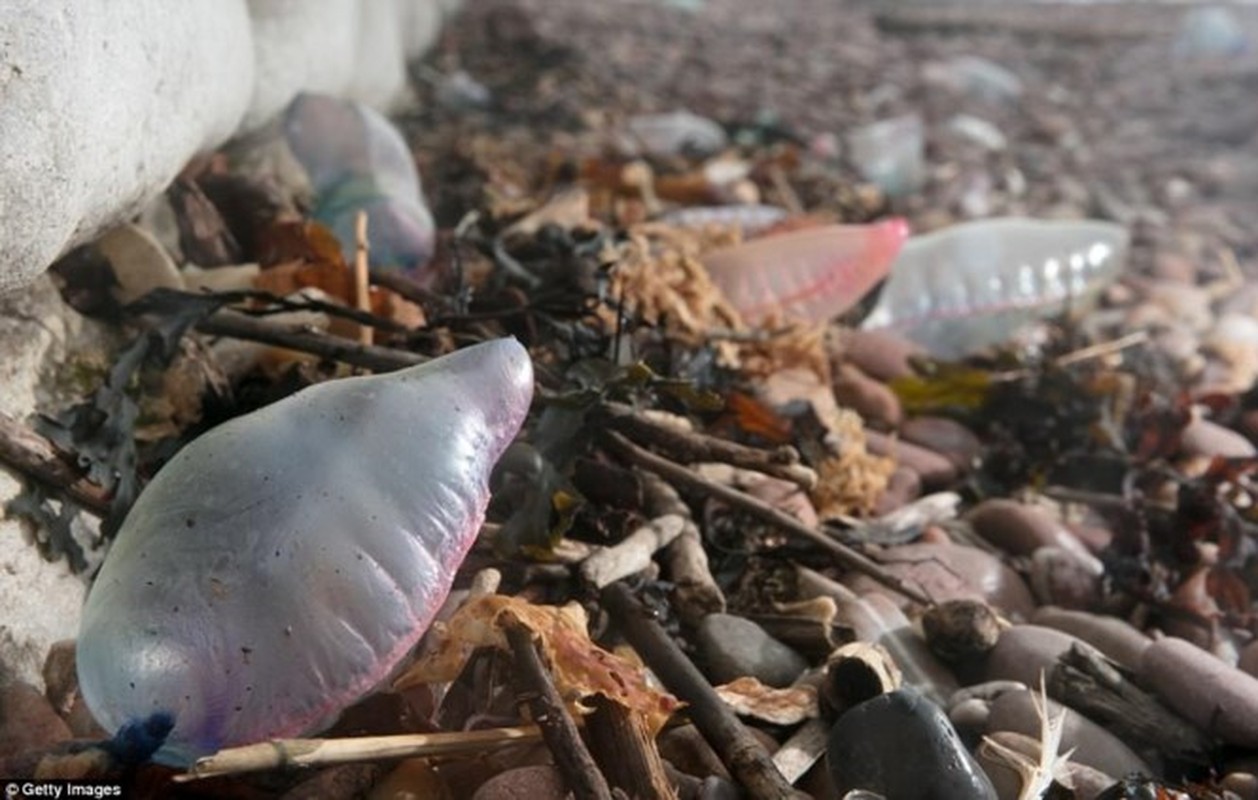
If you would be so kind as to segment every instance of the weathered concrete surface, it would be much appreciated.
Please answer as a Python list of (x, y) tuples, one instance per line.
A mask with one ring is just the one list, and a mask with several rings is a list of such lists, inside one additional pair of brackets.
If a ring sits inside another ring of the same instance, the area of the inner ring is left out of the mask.
[(38, 276), (59, 254), (132, 215), (167, 186), (193, 155), (216, 147), (238, 132), (264, 124), (303, 89), (351, 97), (388, 111), (406, 95), (406, 61), (419, 55), (434, 41), (444, 17), (454, 9), (452, 0), (180, 0), (114, 0), (108, 3), (83, 3), (72, 0), (13, 0), (0, 9), (0, 241), (0, 293), (11, 291)]
[[(45, 561), (33, 544), (30, 526), (17, 520), (0, 518), (0, 684), (13, 677), (42, 687), (41, 665), (53, 641), (75, 637), (87, 584), (69, 571), (64, 561), (55, 564)], [(80, 338), (94, 335), (89, 324), (64, 304), (49, 277), (40, 277), (27, 287), (0, 298), (0, 412), (24, 421), (38, 405), (48, 407), (55, 396), (59, 367), (66, 362), (67, 355), (80, 349)], [(22, 484), (18, 475), (0, 465), (0, 507), (19, 493)]]

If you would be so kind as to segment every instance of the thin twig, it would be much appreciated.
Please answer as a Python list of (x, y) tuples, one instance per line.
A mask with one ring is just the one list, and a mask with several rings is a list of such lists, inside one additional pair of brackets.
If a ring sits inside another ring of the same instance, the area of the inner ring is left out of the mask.
[(536, 648), (533, 632), (516, 619), (506, 623), (505, 632), (514, 658), (516, 691), (522, 703), (527, 703), (559, 770), (576, 800), (611, 800), (612, 794), (606, 779), (586, 747)]
[(1063, 355), (1054, 360), (1055, 365), (1060, 367), (1103, 356), (1118, 352), (1148, 341), (1149, 337), (1148, 332), (1141, 330), (1126, 335), (1111, 341), (1100, 342)]
[(86, 479), (70, 460), (62, 457), (50, 441), (7, 415), (0, 413), (0, 461), (62, 494), (85, 510), (99, 517), (107, 516), (111, 503), (108, 493), (102, 488)]
[(806, 491), (810, 491), (817, 485), (817, 475), (812, 469), (798, 462), (799, 456), (792, 448), (786, 447), (771, 451), (744, 445), (696, 431), (684, 431), (653, 420), (622, 404), (610, 402), (603, 404), (611, 425), (634, 440), (661, 448), (680, 461), (690, 462), (717, 461), (756, 471), (794, 483)]
[(317, 332), (306, 326), (282, 324), (224, 309), (214, 314), (198, 324), (198, 330), (209, 335), (223, 336), (268, 344), (312, 354), (379, 372), (388, 372), (423, 363), (429, 359), (413, 352), (378, 346), (361, 344), (344, 338)]
[(600, 601), (622, 633), (652, 671), (667, 688), (687, 704), (684, 711), (733, 777), (752, 798), (797, 798), (797, 794), (777, 770), (764, 746), (739, 720), (734, 712), (661, 626), (654, 615), (645, 608), (622, 581), (603, 589)]
[(535, 743), (541, 740), (540, 729), (534, 725), (463, 732), (346, 738), (340, 739), (292, 739), (276, 740), (222, 750), (213, 755), (197, 760), (186, 774), (173, 776), (177, 783), (214, 777), (296, 767), (320, 767), (354, 762), (440, 755), (473, 754), (504, 747)]
[(724, 612), (726, 600), (712, 573), (701, 535), (688, 506), (684, 503), (674, 487), (655, 473), (642, 471), (642, 486), (648, 512), (654, 516), (670, 514), (682, 517), (684, 521), (681, 533), (664, 551), (664, 562), (674, 588), (672, 594), (673, 607), (684, 623), (695, 626), (708, 614)]
[(753, 798), (760, 800), (786, 800), (797, 796), (760, 743), (723, 702), (709, 683), (623, 583), (618, 582), (606, 587), (601, 594), (602, 604), (618, 625), (621, 632), (669, 691), (688, 704), (687, 714), (729, 770)]
[(843, 567), (866, 575), (883, 585), (923, 605), (930, 606), (934, 604), (924, 593), (907, 585), (862, 554), (763, 502), (740, 491), (709, 481), (688, 468), (639, 447), (615, 432), (605, 431), (602, 439), (611, 449), (639, 467), (649, 470), (674, 483), (710, 497), (714, 497), (779, 529), (816, 545), (826, 551)]
[[(368, 217), (366, 212), (359, 210), (355, 220), (355, 234), (356, 248), (353, 266), (354, 288), (354, 305), (359, 311), (370, 313), (371, 309), (369, 290), (369, 252), (370, 248), (367, 232)], [(359, 326), (358, 335), (358, 343), (369, 346), (374, 343), (374, 330), (368, 326)]]

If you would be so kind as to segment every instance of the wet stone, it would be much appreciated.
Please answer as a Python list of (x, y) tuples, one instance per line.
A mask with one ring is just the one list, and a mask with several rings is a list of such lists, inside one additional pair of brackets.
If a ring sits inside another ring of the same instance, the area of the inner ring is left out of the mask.
[(790, 648), (770, 636), (759, 625), (740, 617), (727, 614), (713, 614), (704, 618), (697, 631), (697, 646), (707, 668), (708, 677), (716, 683), (727, 683), (741, 677), (752, 676), (769, 686), (782, 687), (790, 685), (808, 666), (804, 658)]
[(871, 791), (891, 800), (995, 800), (997, 795), (985, 774), (964, 746), (948, 719), (938, 707), (912, 690), (902, 689), (856, 705), (841, 717), (831, 730), (827, 745), (828, 768), (840, 796), (856, 788)]

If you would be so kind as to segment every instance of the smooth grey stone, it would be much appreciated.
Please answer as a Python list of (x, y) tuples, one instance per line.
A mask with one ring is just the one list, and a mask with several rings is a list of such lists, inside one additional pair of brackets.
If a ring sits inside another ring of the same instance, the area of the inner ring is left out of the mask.
[(727, 614), (711, 614), (704, 618), (697, 630), (697, 645), (710, 679), (716, 683), (727, 683), (741, 677), (752, 676), (769, 686), (782, 687), (792, 684), (808, 666), (804, 658), (792, 649), (773, 638), (758, 625), (741, 617)]
[(889, 800), (996, 800), (997, 794), (982, 769), (965, 747), (948, 719), (938, 707), (911, 689), (901, 689), (861, 703), (842, 715), (831, 730), (827, 744), (828, 769), (840, 796), (854, 789), (872, 790)]

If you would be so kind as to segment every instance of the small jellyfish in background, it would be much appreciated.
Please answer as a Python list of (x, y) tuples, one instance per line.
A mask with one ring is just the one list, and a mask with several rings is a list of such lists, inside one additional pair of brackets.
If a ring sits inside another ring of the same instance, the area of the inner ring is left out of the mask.
[(181, 766), (223, 747), (307, 733), (328, 725), (340, 711), (384, 681), (426, 630), (450, 589), (456, 570), (476, 538), (489, 500), (488, 473), (518, 431), (529, 409), (533, 388), (532, 364), (524, 347), (511, 338), (485, 342), (395, 373), (325, 382), (213, 429), (183, 448), (146, 487), (129, 513), (87, 598), (78, 639), (77, 666), (82, 695), (98, 722), (112, 733), (150, 720), (174, 722), (154, 761)]
[(283, 132), (288, 147), (309, 176), (317, 200), (312, 217), (330, 228), (340, 241), (347, 260), (352, 260), (356, 251), (355, 224), (358, 211), (367, 212), (367, 234), (370, 245), (369, 264), (372, 269), (401, 269), (416, 274), (428, 263), (434, 249), (435, 223), (424, 201), (420, 181), (410, 149), (396, 127), (384, 116), (361, 104), (318, 94), (304, 93), (297, 96), (283, 115)]

